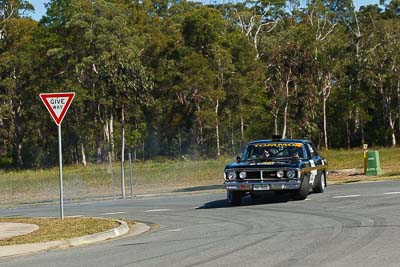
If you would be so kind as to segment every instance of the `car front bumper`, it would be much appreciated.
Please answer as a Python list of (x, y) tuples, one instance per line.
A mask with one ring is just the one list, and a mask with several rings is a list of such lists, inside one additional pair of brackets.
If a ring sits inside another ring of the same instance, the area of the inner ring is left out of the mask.
[(292, 180), (288, 181), (272, 181), (254, 182), (250, 182), (246, 181), (242, 182), (232, 181), (228, 181), (224, 182), (224, 186), (226, 190), (231, 191), (274, 191), (291, 190), (295, 190), (300, 188), (301, 184), (301, 180)]

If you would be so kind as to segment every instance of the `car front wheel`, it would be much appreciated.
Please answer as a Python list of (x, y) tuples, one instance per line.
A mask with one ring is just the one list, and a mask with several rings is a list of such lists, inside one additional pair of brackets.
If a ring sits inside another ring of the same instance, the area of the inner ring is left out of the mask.
[(313, 192), (316, 193), (323, 193), (325, 191), (326, 183), (325, 174), (323, 171), (318, 181), (317, 182), (317, 183), (313, 189)]
[(309, 180), (308, 176), (305, 176), (303, 179), (302, 183), (300, 187), (296, 192), (292, 194), (292, 198), (296, 200), (305, 200), (307, 197), (309, 193)]

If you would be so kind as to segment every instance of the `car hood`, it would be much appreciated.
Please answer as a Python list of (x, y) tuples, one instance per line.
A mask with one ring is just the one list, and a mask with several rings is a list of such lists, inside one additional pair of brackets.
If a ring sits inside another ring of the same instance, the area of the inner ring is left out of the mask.
[(248, 160), (237, 162), (230, 163), (225, 166), (225, 169), (246, 168), (252, 169), (252, 168), (256, 169), (263, 168), (277, 168), (282, 167), (297, 168), (301, 165), (301, 160), (293, 158), (282, 158), (284, 159), (263, 160), (252, 160), (248, 161)]

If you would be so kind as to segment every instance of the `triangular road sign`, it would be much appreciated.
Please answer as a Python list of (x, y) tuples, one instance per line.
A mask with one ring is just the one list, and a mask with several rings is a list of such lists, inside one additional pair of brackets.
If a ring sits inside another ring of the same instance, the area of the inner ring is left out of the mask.
[(40, 97), (42, 101), (51, 115), (55, 122), (58, 126), (60, 125), (76, 93), (72, 92), (68, 92), (66, 93), (43, 93), (39, 94)]

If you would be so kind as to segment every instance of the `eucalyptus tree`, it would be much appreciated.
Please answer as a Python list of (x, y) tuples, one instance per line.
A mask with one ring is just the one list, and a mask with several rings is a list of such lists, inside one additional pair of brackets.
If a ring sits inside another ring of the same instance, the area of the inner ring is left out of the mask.
[(347, 58), (341, 62), (343, 69), (349, 74), (342, 78), (348, 81), (344, 83), (343, 82), (341, 90), (344, 90), (343, 95), (347, 100), (341, 107), (345, 107), (347, 113), (342, 115), (345, 119), (346, 123), (347, 146), (350, 147), (352, 143), (351, 140), (353, 135), (361, 135), (360, 139), (361, 143), (365, 143), (364, 126), (368, 119), (366, 108), (367, 99), (366, 95), (365, 88), (362, 89), (361, 72), (365, 62), (365, 54), (362, 50), (364, 46), (365, 38), (368, 34), (368, 29), (371, 25), (369, 21), (366, 21), (366, 15), (356, 10), (353, 0), (347, 0), (343, 1), (329, 1), (328, 5), (332, 11), (336, 12), (336, 18), (339, 23), (345, 27), (346, 35), (340, 37), (338, 40), (347, 42), (352, 53), (343, 53), (348, 54)]
[[(94, 138), (95, 153), (98, 161), (104, 158), (105, 152), (110, 151), (109, 156), (115, 157), (115, 148), (114, 128), (115, 118), (119, 118), (121, 125), (121, 149), (124, 153), (125, 111), (138, 102), (140, 92), (147, 90), (149, 86), (145, 70), (140, 62), (138, 45), (140, 44), (134, 28), (129, 24), (129, 12), (126, 12), (130, 6), (120, 1), (88, 1), (76, 0), (72, 1), (54, 0), (49, 3), (48, 16), (42, 19), (42, 23), (51, 30), (57, 32), (64, 41), (60, 46), (49, 49), (52, 53), (59, 56), (63, 55), (69, 64), (68, 74), (83, 91), (80, 97), (85, 105), (81, 106), (81, 113), (91, 116), (88, 128), (84, 127), (87, 131), (93, 130)], [(83, 132), (79, 134), (82, 150), (82, 158), (84, 158), (84, 136)], [(125, 103), (129, 100), (133, 100), (129, 106)], [(103, 148), (104, 141), (108, 146)], [(88, 142), (94, 139), (87, 138)], [(144, 96), (143, 101), (147, 100)]]
[(4, 38), (4, 36), (6, 33), (6, 27), (10, 20), (13, 19), (17, 18), (26, 17), (28, 13), (29, 12), (34, 10), (33, 6), (29, 1), (25, 0), (0, 0), (0, 39)]
[(4, 0), (0, 2), (0, 128), (1, 126), (0, 135), (3, 141), (0, 150), (0, 155), (11, 158), (13, 165), (19, 168), (24, 165), (23, 158), (23, 144), (26, 137), (26, 121), (29, 115), (28, 105), (33, 97), (28, 93), (30, 89), (31, 65), (30, 52), (29, 46), (31, 39), (31, 30), (36, 27), (36, 22), (31, 19), (23, 17), (25, 12), (34, 9), (28, 1)]
[[(256, 56), (258, 59), (260, 55), (259, 46), (264, 34), (270, 33), (274, 30), (278, 23), (285, 15), (286, 1), (284, 0), (262, 1), (257, 1), (249, 0), (243, 2), (228, 6), (229, 10), (228, 11), (231, 17), (239, 27), (242, 33), (252, 41), (253, 45), (257, 52)], [(288, 1), (291, 3), (295, 1)]]
[(192, 137), (197, 135), (192, 132), (195, 118), (194, 102), (191, 91), (184, 87), (181, 79), (186, 71), (184, 59), (189, 53), (182, 34), (182, 24), (187, 14), (200, 6), (200, 3), (167, 1), (162, 5), (147, 1), (144, 5), (142, 10), (143, 14), (135, 22), (135, 26), (140, 32), (140, 37), (143, 44), (140, 56), (142, 62), (152, 77), (154, 84), (152, 94), (154, 98), (153, 103), (142, 110), (147, 130), (145, 137), (146, 154), (153, 157), (159, 155), (168, 156), (186, 153), (191, 150)]
[(334, 35), (339, 22), (336, 19), (336, 13), (329, 8), (330, 1), (318, 0), (312, 0), (308, 2), (306, 10), (305, 18), (309, 27), (310, 33), (314, 36), (314, 40), (310, 45), (313, 50), (314, 58), (317, 68), (315, 69), (316, 73), (315, 82), (318, 87), (317, 92), (313, 93), (316, 95), (320, 95), (322, 104), (323, 136), (325, 149), (328, 149), (327, 115), (326, 104), (331, 93), (332, 85), (334, 78), (334, 74), (330, 65), (330, 67), (326, 64), (333, 61), (324, 61), (321, 55), (322, 53), (326, 53), (332, 41), (334, 43)]
[[(243, 36), (248, 39), (253, 48), (248, 47), (242, 40), (241, 44), (247, 47), (247, 53), (250, 54), (255, 50), (254, 58), (248, 58), (237, 64), (246, 64), (246, 66), (252, 66), (252, 70), (247, 69), (245, 72), (240, 72), (240, 75), (234, 77), (244, 82), (246, 75), (254, 71), (257, 72), (257, 79), (249, 80), (240, 88), (236, 86), (236, 95), (240, 96), (238, 105), (239, 109), (241, 137), (241, 142), (245, 142), (245, 124), (248, 125), (255, 122), (250, 122), (254, 115), (247, 118), (243, 118), (249, 114), (244, 111), (255, 106), (259, 107), (264, 110), (261, 116), (265, 116), (265, 104), (269, 101), (260, 89), (262, 86), (257, 88), (258, 94), (253, 91), (249, 95), (249, 88), (255, 89), (254, 85), (262, 80), (265, 85), (269, 82), (270, 77), (265, 77), (265, 72), (260, 70), (263, 68), (268, 68), (269, 64), (266, 53), (266, 48), (269, 44), (270, 39), (279, 34), (278, 26), (287, 16), (286, 1), (275, 0), (277, 1), (246, 1), (242, 3), (223, 5), (227, 17), (235, 27), (239, 29)], [(246, 97), (249, 100), (254, 97), (246, 107)], [(295, 6), (296, 0), (289, 2)], [(263, 119), (263, 121), (269, 121), (269, 119)], [(269, 128), (268, 124), (263, 127)], [(239, 67), (243, 70), (247, 68)], [(262, 136), (265, 137), (265, 132)]]
[[(374, 90), (381, 104), (379, 109), (382, 113), (386, 126), (391, 131), (387, 134), (390, 135), (390, 142), (393, 147), (397, 144), (396, 135), (396, 120), (399, 116), (400, 80), (398, 74), (400, 70), (400, 58), (398, 52), (400, 48), (399, 41), (400, 19), (389, 19), (387, 20), (378, 20), (374, 22), (374, 26), (372, 31), (367, 38), (366, 57), (366, 67), (363, 72), (364, 78)], [(373, 119), (378, 120), (378, 116)]]
[(264, 78), (263, 67), (260, 61), (255, 59), (256, 51), (247, 37), (238, 30), (234, 30), (224, 36), (224, 46), (229, 52), (231, 60), (230, 72), (227, 76), (225, 88), (226, 95), (223, 107), (223, 111), (228, 117), (230, 132), (230, 145), (234, 153), (234, 149), (238, 145), (241, 149), (245, 143), (250, 138), (263, 138), (267, 134), (261, 129), (254, 130), (259, 127), (259, 122), (264, 121), (268, 121), (268, 114), (265, 110), (263, 103), (266, 100), (262, 94), (263, 82)]
[(270, 38), (270, 47), (265, 51), (268, 56), (268, 67), (266, 70), (266, 76), (270, 78), (265, 83), (267, 95), (269, 99), (268, 105), (274, 118), (274, 134), (280, 133), (284, 137), (288, 136), (288, 132), (291, 137), (300, 135), (310, 138), (314, 136), (316, 127), (315, 120), (316, 115), (315, 108), (315, 98), (313, 94), (313, 75), (316, 65), (313, 59), (313, 53), (303, 44), (296, 41), (298, 35), (305, 36), (302, 27), (291, 30), (274, 38)]
[[(182, 26), (182, 33), (185, 43), (193, 51), (188, 54), (189, 61), (185, 61), (192, 66), (185, 67), (196, 73), (191, 77), (183, 77), (183, 81), (189, 81), (195, 79), (187, 85), (193, 93), (193, 96), (196, 108), (196, 116), (198, 129), (197, 142), (204, 154), (204, 137), (205, 131), (207, 127), (214, 127), (215, 131), (216, 149), (217, 156), (221, 155), (219, 143), (219, 111), (220, 101), (224, 99), (225, 94), (223, 89), (225, 82), (225, 75), (229, 70), (230, 60), (229, 56), (219, 44), (219, 40), (227, 30), (226, 25), (222, 17), (221, 13), (214, 9), (206, 7), (201, 7), (194, 10), (185, 16)], [(201, 79), (198, 75), (202, 75)]]

